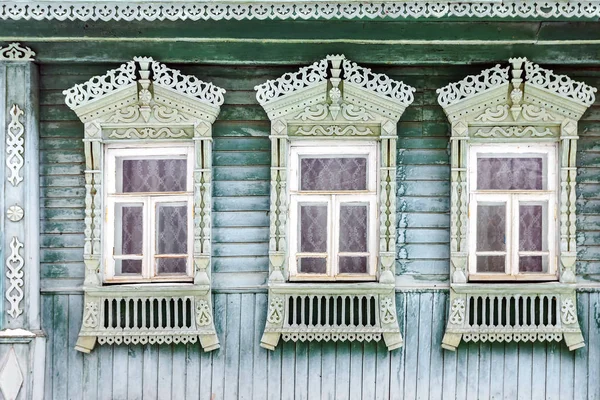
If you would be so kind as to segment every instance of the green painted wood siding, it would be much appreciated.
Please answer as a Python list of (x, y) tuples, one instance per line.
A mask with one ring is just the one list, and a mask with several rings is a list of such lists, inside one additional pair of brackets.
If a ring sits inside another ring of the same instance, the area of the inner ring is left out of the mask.
[[(243, 272), (258, 273), (261, 278), (267, 272), (269, 169), (269, 122), (254, 96), (253, 86), (298, 67), (294, 66), (268, 67), (180, 66), (182, 70), (226, 89), (225, 103), (214, 127), (214, 224), (213, 268), (218, 275)], [(483, 66), (455, 67), (392, 67), (376, 69), (417, 88), (414, 104), (406, 110), (399, 124), (398, 157), (398, 205), (399, 219), (398, 274), (411, 274), (436, 281), (447, 280), (449, 264), (449, 195), (448, 128), (446, 117), (436, 101), (436, 89), (467, 74), (479, 71)], [(41, 135), (40, 146), (42, 197), (41, 221), (42, 243), (42, 287), (75, 287), (83, 280), (83, 265), (82, 261), (84, 204), (82, 126), (73, 112), (64, 105), (62, 90), (102, 72), (114, 65), (41, 65)], [(580, 123), (578, 202), (578, 271), (587, 281), (600, 278), (600, 144), (600, 100), (585, 113)], [(558, 68), (557, 71), (600, 88), (600, 68)]]
[(301, 399), (311, 400), (458, 399), (562, 399), (589, 400), (600, 399), (600, 317), (599, 312), (600, 292), (583, 292), (578, 295), (578, 313), (586, 343), (595, 343), (572, 353), (563, 343), (463, 343), (455, 353), (441, 349), (448, 294), (444, 291), (399, 292), (397, 299), (402, 317), (400, 321), (405, 346), (390, 353), (383, 343), (302, 343), (284, 342), (271, 353), (260, 347), (259, 343), (266, 316), (267, 293), (218, 293), (214, 298), (217, 332), (221, 342), (221, 349), (208, 353), (202, 352), (199, 345), (144, 345), (98, 346), (90, 355), (73, 351), (81, 321), (83, 297), (78, 294), (50, 294), (42, 296), (43, 328), (48, 336), (46, 362), (45, 399), (123, 400), (128, 399), (191, 400), (258, 400)]
[[(215, 321), (222, 348), (206, 355), (197, 345), (99, 346), (87, 356), (73, 350), (82, 318), (83, 244), (83, 126), (63, 102), (62, 90), (102, 72), (115, 65), (55, 65), (41, 65), (41, 223), (42, 241), (41, 258), (43, 327), (48, 336), (45, 399), (227, 399), (440, 399), (541, 399), (600, 399), (600, 292), (579, 292), (578, 311), (587, 347), (570, 353), (562, 343), (461, 344), (457, 353), (443, 351), (440, 346), (447, 312), (447, 290), (402, 291), (397, 294), (404, 347), (389, 354), (382, 343), (284, 343), (271, 353), (258, 346), (265, 320), (268, 237), (269, 153), (269, 120), (255, 100), (253, 86), (278, 76), (298, 66), (177, 66), (184, 71), (228, 90), (220, 117), (214, 125), (214, 243)], [(470, 66), (382, 67), (374, 68), (417, 88), (414, 104), (408, 108), (399, 125), (398, 158), (398, 272), (432, 284), (447, 281), (449, 265), (449, 197), (448, 124), (441, 108), (437, 105), (435, 89), (489, 65)], [(579, 274), (586, 283), (600, 279), (600, 101), (596, 102), (580, 121), (578, 207)], [(558, 67), (556, 71), (600, 88), (600, 68)]]

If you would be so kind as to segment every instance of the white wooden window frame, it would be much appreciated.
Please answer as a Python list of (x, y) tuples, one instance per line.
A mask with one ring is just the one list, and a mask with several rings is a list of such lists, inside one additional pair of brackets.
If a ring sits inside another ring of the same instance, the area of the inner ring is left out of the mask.
[[(469, 281), (513, 280), (526, 281), (546, 281), (558, 279), (557, 270), (557, 215), (556, 211), (557, 201), (557, 143), (516, 143), (514, 144), (483, 144), (470, 146), (467, 164), (469, 180), (469, 229), (468, 233), (469, 251)], [(546, 184), (546, 190), (481, 190), (476, 187), (478, 173), (477, 160), (479, 156), (494, 158), (501, 157), (515, 158), (531, 156), (543, 156), (544, 178)], [(477, 206), (481, 203), (498, 203), (506, 204), (506, 252), (483, 252), (477, 251)], [(519, 204), (531, 202), (547, 202), (546, 223), (547, 228), (544, 237), (548, 250), (540, 252), (523, 252), (518, 250), (519, 240)], [(548, 259), (548, 271), (544, 273), (519, 273), (519, 255), (546, 255)], [(505, 273), (477, 273), (477, 255), (505, 255)]]
[[(164, 143), (159, 146), (150, 145), (131, 147), (125, 147), (107, 144), (105, 160), (105, 174), (104, 181), (106, 182), (105, 207), (106, 228), (104, 238), (104, 280), (108, 283), (174, 282), (190, 282), (193, 278), (193, 259), (192, 255), (193, 243), (193, 171), (194, 151), (192, 144), (184, 145), (179, 143), (169, 144)], [(121, 193), (116, 190), (120, 179), (119, 170), (120, 159), (137, 159), (141, 160), (156, 159), (186, 159), (186, 192), (165, 192)], [(157, 205), (168, 203), (185, 203), (187, 207), (187, 269), (186, 274), (157, 275), (156, 270), (157, 258), (163, 258), (156, 254), (157, 216), (156, 218)], [(143, 255), (138, 256), (142, 261), (142, 276), (120, 275), (115, 274), (115, 259), (133, 259), (129, 256), (120, 256), (113, 254), (117, 237), (116, 204), (128, 203), (142, 204), (144, 220)]]
[[(332, 142), (322, 141), (298, 142), (290, 146), (290, 167), (289, 171), (290, 181), (290, 228), (289, 277), (290, 281), (367, 281), (377, 279), (377, 257), (378, 197), (377, 186), (378, 179), (377, 170), (378, 160), (377, 143), (373, 141), (336, 141), (335, 146), (326, 146)], [(326, 158), (363, 157), (367, 158), (367, 190), (311, 191), (304, 191), (300, 189), (300, 162), (302, 158), (307, 156), (316, 156)], [(304, 273), (299, 272), (297, 267), (299, 259), (303, 256), (316, 255), (316, 253), (299, 253), (298, 248), (300, 234), (299, 207), (303, 204), (327, 204), (328, 210), (327, 234), (328, 246), (328, 251), (319, 255), (327, 258), (327, 270), (326, 274)], [(341, 205), (346, 203), (359, 203), (368, 205), (368, 251), (364, 253), (339, 253), (339, 245), (340, 222), (339, 215)], [(340, 273), (338, 267), (338, 259), (340, 255), (368, 256), (368, 272), (364, 274), (354, 273)]]

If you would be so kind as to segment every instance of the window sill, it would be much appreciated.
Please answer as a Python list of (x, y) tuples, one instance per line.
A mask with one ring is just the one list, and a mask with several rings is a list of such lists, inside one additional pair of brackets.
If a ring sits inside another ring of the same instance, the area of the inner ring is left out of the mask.
[(492, 294), (496, 295), (507, 294), (551, 294), (570, 293), (576, 288), (576, 283), (544, 282), (530, 282), (506, 283), (488, 282), (484, 283), (478, 282), (472, 282), (470, 283), (451, 283), (451, 289), (458, 294)]

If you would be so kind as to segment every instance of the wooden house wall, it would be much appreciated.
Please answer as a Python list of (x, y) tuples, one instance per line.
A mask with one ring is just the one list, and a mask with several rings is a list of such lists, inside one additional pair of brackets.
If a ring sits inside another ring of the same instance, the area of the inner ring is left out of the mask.
[[(405, 346), (390, 354), (382, 343), (281, 343), (273, 353), (258, 347), (266, 313), (269, 182), (269, 122), (254, 96), (254, 86), (298, 67), (177, 65), (182, 70), (226, 89), (225, 104), (214, 127), (213, 268), (215, 319), (222, 349), (204, 354), (198, 345), (99, 346), (87, 356), (73, 350), (82, 316), (84, 185), (83, 125), (63, 103), (62, 90), (106, 71), (115, 65), (41, 65), (40, 123), (41, 203), (41, 262), (43, 330), (48, 334), (45, 399), (310, 399), (483, 399), (487, 398), (524, 399), (600, 399), (600, 294), (595, 288), (600, 272), (600, 100), (583, 116), (580, 125), (578, 191), (578, 270), (583, 288), (578, 294), (578, 312), (587, 347), (570, 353), (563, 343), (463, 343), (455, 354), (440, 347), (447, 312), (449, 255), (449, 199), (448, 124), (441, 108), (437, 105), (435, 89), (490, 65), (374, 68), (417, 88), (415, 103), (407, 109), (399, 124), (398, 159), (398, 254), (397, 258), (399, 318)], [(600, 88), (600, 68), (560, 67), (555, 70)]]

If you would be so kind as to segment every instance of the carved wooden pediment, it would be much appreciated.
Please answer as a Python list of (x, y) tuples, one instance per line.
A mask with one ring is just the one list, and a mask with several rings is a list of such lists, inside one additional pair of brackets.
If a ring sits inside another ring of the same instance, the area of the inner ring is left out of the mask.
[(194, 120), (202, 120), (213, 123), (223, 103), (225, 90), (165, 66), (149, 57), (135, 57), (134, 59), (101, 76), (97, 76), (64, 92), (67, 105), (74, 110), (83, 122), (96, 121), (105, 124), (135, 124), (136, 126), (181, 123), (193, 124)]
[[(335, 126), (354, 125), (371, 125), (382, 124), (389, 120), (398, 120), (408, 105), (412, 103), (415, 89), (401, 82), (393, 80), (385, 75), (374, 73), (368, 68), (361, 67), (347, 59), (342, 55), (331, 55), (326, 58), (300, 70), (295, 73), (288, 73), (277, 79), (268, 81), (255, 87), (258, 101), (264, 108), (270, 119), (285, 119), (289, 125), (315, 125), (315, 124)], [(340, 132), (336, 127), (332, 131)]]

